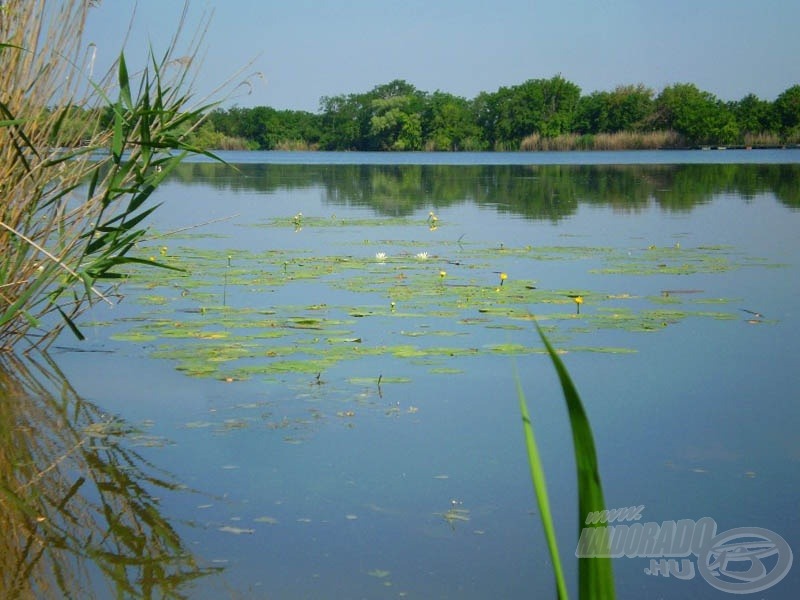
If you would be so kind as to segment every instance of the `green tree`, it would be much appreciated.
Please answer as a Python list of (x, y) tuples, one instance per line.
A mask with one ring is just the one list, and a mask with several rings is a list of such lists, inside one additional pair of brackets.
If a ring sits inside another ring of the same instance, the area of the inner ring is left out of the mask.
[(483, 148), (483, 138), (481, 129), (474, 120), (469, 101), (463, 98), (447, 93), (437, 91), (426, 98), (426, 104), (423, 116), (423, 134), (427, 148), (434, 150), (475, 150)]
[(352, 94), (320, 98), (321, 120), (321, 147), (327, 150), (363, 150), (368, 129), (369, 121), (368, 100), (365, 94)]
[(377, 98), (372, 101), (373, 114), (370, 120), (370, 135), (372, 142), (376, 149), (385, 150), (410, 151), (422, 149), (422, 119), (420, 114), (414, 110), (414, 98), (410, 96), (391, 96), (387, 98)]
[(486, 137), (494, 147), (518, 147), (523, 138), (533, 133), (539, 133), (545, 136), (555, 136), (570, 131), (580, 96), (580, 87), (567, 81), (559, 75), (548, 80), (542, 79), (529, 80), (520, 85), (509, 87), (501, 87), (497, 92), (478, 97), (478, 121), (484, 129)]
[(751, 93), (747, 95), (740, 100), (731, 104), (730, 109), (735, 116), (742, 134), (778, 133), (780, 129), (779, 121), (772, 103), (760, 99)]
[(590, 95), (581, 97), (577, 106), (575, 119), (573, 125), (573, 131), (586, 134), (606, 132), (632, 131), (644, 129), (651, 117), (654, 109), (653, 91), (641, 84), (636, 85), (619, 86), (611, 92), (602, 91), (594, 92)]
[(655, 126), (665, 129), (672, 129), (683, 135), (689, 144), (727, 144), (739, 140), (739, 132), (735, 117), (726, 105), (718, 100), (710, 93), (699, 90), (694, 84), (683, 83), (673, 85), (664, 89), (656, 100)]
[(609, 96), (608, 127), (605, 131), (612, 132), (638, 130), (642, 128), (654, 109), (654, 91), (641, 84), (633, 86), (618, 86)]
[(369, 122), (369, 149), (409, 151), (422, 149), (422, 113), (424, 106), (424, 94), (418, 91), (413, 85), (402, 80), (396, 80), (376, 87), (368, 94), (371, 98)]
[(796, 85), (789, 88), (779, 95), (774, 104), (775, 108), (780, 125), (781, 134), (784, 141), (791, 142), (800, 142), (800, 85)]
[(573, 131), (583, 134), (592, 134), (610, 131), (609, 120), (609, 108), (610, 104), (609, 97), (609, 92), (603, 91), (596, 91), (587, 96), (582, 96), (579, 100), (573, 125)]

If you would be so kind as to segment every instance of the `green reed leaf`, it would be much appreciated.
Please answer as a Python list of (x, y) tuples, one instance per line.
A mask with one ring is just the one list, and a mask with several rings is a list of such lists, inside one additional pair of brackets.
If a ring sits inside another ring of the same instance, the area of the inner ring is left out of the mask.
[(518, 398), (521, 412), (531, 479), (533, 484), (542, 524), (549, 552), (551, 557), (557, 590), (558, 598), (564, 600), (568, 599), (568, 594), (558, 550), (554, 525), (546, 485), (545, 476), (525, 398), (518, 374), (516, 377)]
[[(578, 482), (579, 508), (579, 532), (588, 513), (605, 510), (605, 506), (597, 457), (591, 426), (579, 395), (563, 362), (553, 348), (539, 325), (534, 321), (540, 337), (545, 346), (559, 378), (567, 407), (572, 432)], [(596, 598), (613, 599), (615, 596), (612, 564), (610, 558), (579, 558), (579, 597), (583, 599)]]

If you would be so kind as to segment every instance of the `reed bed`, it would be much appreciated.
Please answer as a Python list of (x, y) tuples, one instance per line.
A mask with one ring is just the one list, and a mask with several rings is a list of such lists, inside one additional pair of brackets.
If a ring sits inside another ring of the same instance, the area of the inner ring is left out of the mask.
[(523, 139), (519, 149), (523, 151), (609, 151), (671, 149), (685, 147), (685, 142), (679, 134), (673, 131), (630, 132), (623, 131), (612, 133), (601, 133), (589, 135), (584, 135), (573, 133), (552, 137), (546, 137), (536, 133), (530, 135)]
[(161, 57), (151, 53), (143, 70), (130, 75), (123, 54), (102, 78), (91, 80), (94, 47), (82, 45), (86, 16), (94, 3), (82, 1), (8, 0), (0, 12), (0, 193), (3, 199), (0, 214), (0, 349), (8, 350), (25, 339), (34, 347), (46, 348), (65, 326), (81, 337), (73, 320), (95, 301), (114, 302), (115, 285), (124, 275), (124, 264), (138, 261), (126, 255), (144, 233), (143, 221), (156, 207), (148, 205), (150, 196), (171, 169), (190, 152), (203, 152), (187, 143), (187, 137), (213, 104), (193, 101), (190, 92), (195, 59), (204, 29), (184, 48), (179, 49), (177, 33)]
[(775, 133), (765, 132), (759, 133), (746, 133), (744, 136), (744, 145), (751, 148), (758, 147), (779, 147), (783, 144), (779, 135)]
[(285, 140), (281, 140), (275, 144), (275, 150), (284, 151), (313, 151), (318, 150), (318, 144), (314, 144), (304, 140), (289, 139)]

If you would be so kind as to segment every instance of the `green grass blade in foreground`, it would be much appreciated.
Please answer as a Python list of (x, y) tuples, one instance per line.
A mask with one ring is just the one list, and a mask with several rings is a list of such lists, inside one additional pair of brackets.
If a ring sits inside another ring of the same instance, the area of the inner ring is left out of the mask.
[[(586, 516), (592, 512), (605, 510), (605, 506), (596, 452), (591, 427), (582, 402), (565, 366), (549, 342), (539, 325), (535, 322), (537, 330), (545, 346), (558, 375), (567, 405), (569, 418), (572, 431), (578, 481), (579, 507), (579, 533), (583, 526)], [(579, 595), (581, 599), (595, 598), (610, 599), (615, 597), (611, 558), (597, 558), (579, 558)]]
[(551, 512), (544, 473), (524, 395), (518, 375), (516, 375), (517, 389), (524, 431), (531, 476), (543, 527), (552, 562), (555, 581), (559, 599), (564, 600), (569, 598), (558, 551), (554, 525)]

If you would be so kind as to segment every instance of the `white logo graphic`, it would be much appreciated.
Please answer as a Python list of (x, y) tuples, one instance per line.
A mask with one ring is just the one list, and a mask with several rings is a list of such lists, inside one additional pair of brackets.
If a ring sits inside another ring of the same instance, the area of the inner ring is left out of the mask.
[(650, 565), (644, 569), (645, 574), (687, 580), (695, 578), (695, 563), (687, 557), (694, 555), (697, 559), (697, 570), (708, 583), (719, 590), (735, 594), (744, 594), (760, 592), (780, 582), (790, 570), (793, 560), (791, 548), (781, 536), (767, 529), (752, 527), (736, 528), (717, 534), (717, 525), (713, 518), (704, 517), (696, 521), (689, 519), (661, 522), (640, 522), (644, 505), (590, 513), (584, 523), (591, 526), (583, 528), (575, 554), (579, 558), (609, 557), (650, 558)]

